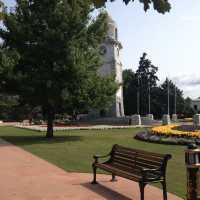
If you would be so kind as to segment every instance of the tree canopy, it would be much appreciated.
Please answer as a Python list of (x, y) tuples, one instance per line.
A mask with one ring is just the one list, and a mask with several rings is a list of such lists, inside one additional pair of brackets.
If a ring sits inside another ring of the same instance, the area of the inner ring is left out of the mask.
[[(15, 54), (15, 62), (9, 65), (9, 71), (11, 68), (10, 78), (7, 82), (7, 91), (11, 91), (19, 95), (21, 102), (26, 103), (32, 106), (41, 106), (43, 111), (44, 116), (46, 116), (48, 123), (47, 137), (53, 137), (53, 121), (56, 113), (60, 113), (64, 111), (71, 112), (75, 109), (79, 110), (90, 107), (98, 108), (103, 106), (106, 107), (111, 100), (117, 88), (113, 77), (102, 77), (96, 72), (102, 63), (101, 62), (98, 47), (103, 40), (107, 32), (107, 14), (101, 12), (99, 16), (95, 19), (91, 20), (91, 13), (93, 10), (90, 0), (62, 1), (55, 0), (47, 1), (43, 0), (39, 1), (35, 0), (16, 0), (16, 11), (11, 13), (5, 13), (5, 17), (3, 21), (5, 28), (0, 28), (0, 36), (3, 41), (2, 49), (2, 56), (5, 57), (5, 51), (9, 50), (10, 53)], [(2, 61), (1, 65), (3, 69), (6, 69), (6, 65)]]
[(4, 5), (2, 1), (0, 1), (0, 20), (4, 19), (3, 18), (3, 9)]
[[(144, 8), (144, 11), (148, 11), (146, 10), (150, 9), (150, 6), (153, 5), (153, 7), (158, 13), (162, 13), (163, 14), (170, 11), (171, 7), (171, 5), (169, 1), (170, 0), (139, 0), (139, 2), (143, 4)], [(105, 3), (109, 0), (93, 0), (93, 1), (96, 6), (97, 7), (101, 7), (105, 5)], [(129, 4), (130, 1), (131, 3), (131, 0), (123, 0), (123, 1), (126, 5)], [(109, 1), (113, 2), (116, 0), (111, 0)], [(132, 0), (133, 3), (135, 1), (133, 0)]]

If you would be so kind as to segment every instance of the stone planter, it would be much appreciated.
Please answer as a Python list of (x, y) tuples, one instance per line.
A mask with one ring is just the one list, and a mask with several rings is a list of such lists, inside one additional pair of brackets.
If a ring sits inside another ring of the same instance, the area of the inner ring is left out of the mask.
[(154, 118), (153, 114), (147, 114), (146, 117), (151, 121), (155, 120), (154, 119)]
[(134, 125), (141, 125), (141, 116), (139, 115), (132, 115), (131, 118), (131, 123), (129, 124)]
[(195, 114), (193, 117), (193, 123), (195, 127), (199, 127), (200, 125), (200, 114)]
[(173, 114), (172, 116), (172, 120), (173, 122), (177, 122), (178, 119), (177, 114)]
[(163, 125), (167, 125), (171, 124), (170, 115), (166, 114), (164, 114), (162, 119), (162, 123)]

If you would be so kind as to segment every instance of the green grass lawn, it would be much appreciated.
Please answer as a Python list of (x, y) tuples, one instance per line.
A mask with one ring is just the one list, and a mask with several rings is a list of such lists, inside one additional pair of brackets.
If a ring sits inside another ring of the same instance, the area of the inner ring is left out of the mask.
[(120, 144), (126, 146), (145, 150), (153, 152), (164, 153), (172, 153), (173, 159), (169, 161), (168, 171), (167, 175), (168, 191), (181, 197), (185, 197), (186, 191), (186, 171), (184, 163), (184, 151), (185, 147), (181, 146), (165, 145), (156, 144), (143, 142), (133, 139), (133, 136), (142, 129), (128, 129), (98, 130), (64, 131), (55, 132), (55, 138), (50, 140), (45, 138), (45, 133), (20, 129), (12, 127), (0, 127), (0, 137), (32, 153), (68, 171), (79, 172), (92, 172), (91, 168), (92, 158), (93, 154), (104, 154), (111, 150), (112, 144)]

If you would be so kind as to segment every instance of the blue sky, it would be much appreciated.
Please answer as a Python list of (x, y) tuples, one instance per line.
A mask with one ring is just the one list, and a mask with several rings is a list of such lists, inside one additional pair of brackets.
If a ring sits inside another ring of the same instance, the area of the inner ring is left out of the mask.
[[(121, 55), (124, 68), (129, 68), (136, 70), (138, 65), (139, 59), (143, 52), (147, 53), (153, 64), (159, 67), (159, 76), (162, 81), (167, 76), (172, 79), (184, 92), (185, 96), (190, 96), (194, 98), (200, 96), (200, 49), (200, 0), (194, 0), (193, 1), (183, 0), (179, 1), (175, 0), (170, 0), (172, 7), (171, 12), (164, 15), (158, 13), (152, 9), (145, 13), (142, 8), (142, 4), (137, 1), (126, 6), (122, 2), (122, 0), (117, 0), (113, 3), (107, 3), (106, 8), (118, 25), (119, 33), (119, 39), (123, 46), (122, 55)], [(14, 0), (4, 0), (5, 4), (9, 6), (13, 5)]]

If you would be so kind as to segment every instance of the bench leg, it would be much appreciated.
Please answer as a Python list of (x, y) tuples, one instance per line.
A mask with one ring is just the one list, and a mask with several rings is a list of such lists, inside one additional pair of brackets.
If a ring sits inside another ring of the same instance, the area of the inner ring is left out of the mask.
[(112, 174), (112, 177), (111, 182), (116, 182), (117, 180), (115, 174)]
[(161, 183), (163, 187), (163, 200), (167, 200), (167, 194), (166, 181), (165, 180), (161, 182)]
[(96, 175), (97, 167), (93, 166), (93, 181), (90, 183), (95, 184), (97, 184), (96, 177)]
[(144, 200), (144, 189), (146, 185), (147, 184), (145, 184), (141, 182), (139, 184), (140, 190), (141, 200)]

